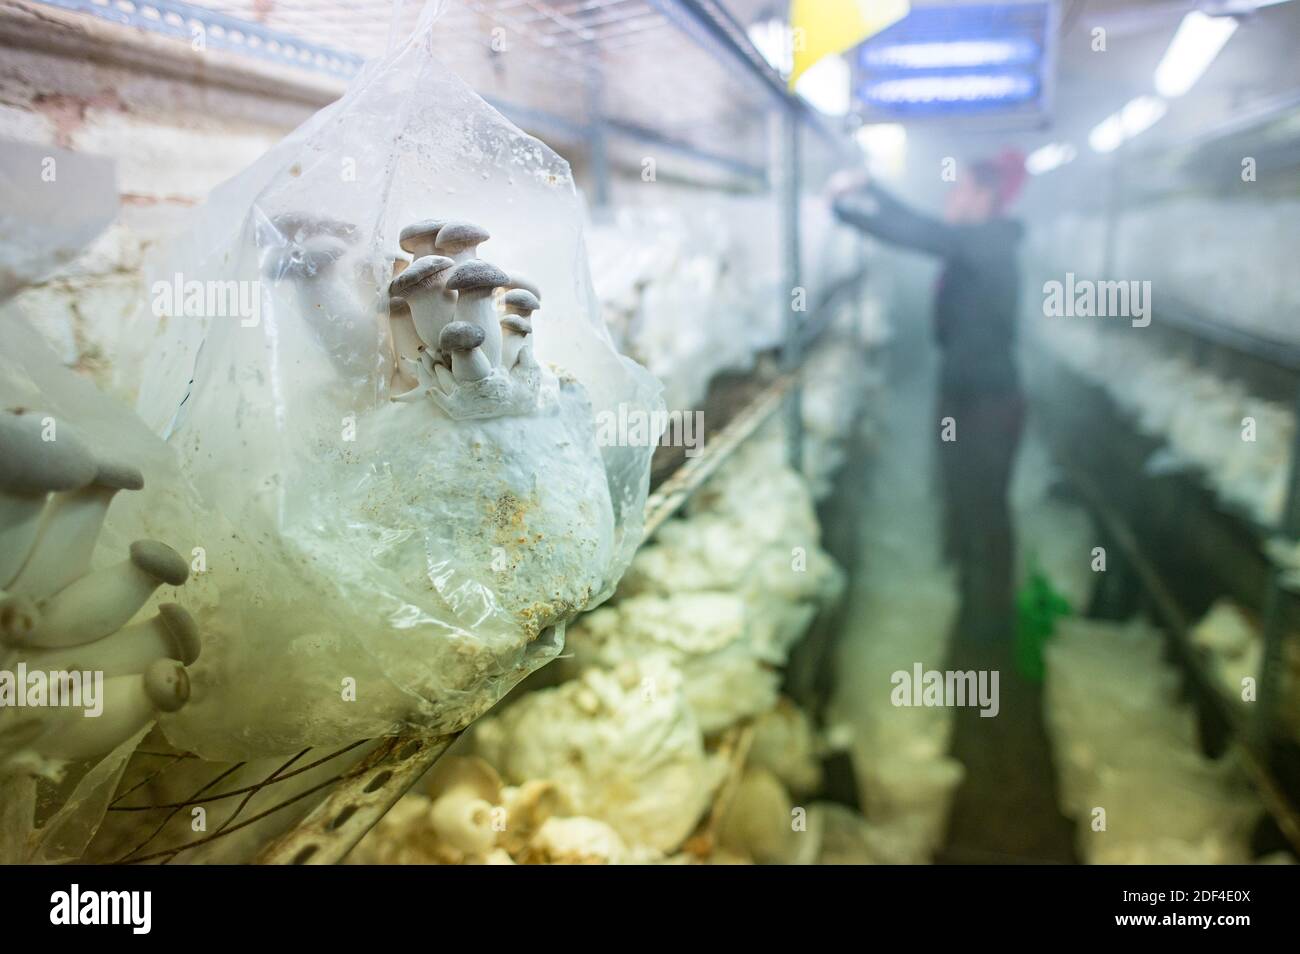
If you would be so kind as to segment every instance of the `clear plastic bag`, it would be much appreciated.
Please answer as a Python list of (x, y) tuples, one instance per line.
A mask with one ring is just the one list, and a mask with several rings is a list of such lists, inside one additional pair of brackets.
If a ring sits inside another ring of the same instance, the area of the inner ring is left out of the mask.
[[(561, 651), (566, 621), (609, 595), (640, 540), (652, 442), (597, 446), (597, 415), (626, 404), (632, 414), (659, 408), (658, 385), (649, 374), (617, 353), (600, 321), (587, 270), (580, 208), (567, 162), (505, 120), (437, 61), (437, 3), (407, 42), (366, 67), (346, 93), (212, 195), (154, 284), (157, 344), (146, 361), (138, 412), (175, 450), (183, 480), (197, 495), (191, 545), (204, 562), (181, 599), (204, 630), (204, 652), (192, 670), (192, 702), (162, 723), (171, 742), (211, 759), (253, 758), (417, 728), (448, 731), (469, 723), (517, 681)], [(542, 292), (532, 338), (537, 363), (525, 388), (511, 374), (439, 397), (396, 403), (387, 290), (402, 227), (432, 217), (476, 223), (492, 235), (477, 254), (515, 276), (526, 275)], [(183, 305), (192, 290), (230, 290), (225, 315)], [(137, 535), (160, 534), (145, 513)]]

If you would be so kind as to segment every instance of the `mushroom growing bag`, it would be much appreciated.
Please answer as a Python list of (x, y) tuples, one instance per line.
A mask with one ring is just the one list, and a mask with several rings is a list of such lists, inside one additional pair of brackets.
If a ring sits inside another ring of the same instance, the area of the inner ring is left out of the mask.
[[(500, 116), (435, 59), (436, 9), (407, 42), (365, 68), (341, 100), (322, 110), (240, 175), (216, 189), (152, 287), (155, 341), (139, 392), (138, 413), (176, 452), (181, 476), (199, 504), (188, 529), (195, 570), (181, 600), (200, 622), (204, 650), (191, 670), (192, 700), (160, 723), (172, 743), (211, 759), (244, 759), (416, 729), (462, 728), (520, 679), (559, 653), (567, 621), (609, 596), (639, 542), (653, 440), (632, 446), (596, 441), (601, 412), (650, 413), (661, 406), (655, 379), (615, 350), (601, 322), (589, 281), (579, 202), (567, 162)], [(541, 305), (516, 364), (466, 344), (403, 355), (399, 305), (388, 298), (403, 228), (430, 219), (474, 223), (491, 236), (459, 257), (491, 263), (488, 280), (459, 291), (455, 321), (499, 320), (493, 286), (535, 286)], [(131, 535), (161, 534), (146, 511)]]

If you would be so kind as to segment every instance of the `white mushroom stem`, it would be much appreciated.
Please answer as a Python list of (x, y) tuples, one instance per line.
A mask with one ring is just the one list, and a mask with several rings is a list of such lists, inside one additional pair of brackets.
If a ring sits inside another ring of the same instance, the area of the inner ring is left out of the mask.
[(522, 349), (528, 341), (531, 330), (530, 323), (518, 316), (509, 316), (500, 322), (502, 338), (502, 355), (501, 366), (508, 370), (514, 367)]
[(46, 493), (22, 494), (0, 491), (0, 589), (7, 588), (27, 560), (36, 539), (41, 517), (46, 501)]
[(472, 383), (485, 379), (492, 373), (493, 367), (488, 358), (481, 348), (475, 348), (465, 351), (452, 352), (452, 377), (456, 383)]
[(456, 310), (456, 320), (465, 322), (480, 328), (484, 333), (484, 341), (482, 348), (490, 367), (500, 366), (502, 362), (502, 334), (498, 316), (492, 298), (493, 288), (480, 287), (465, 289), (460, 292)]
[(441, 363), (434, 366), (434, 371), (440, 388), (444, 393), (449, 394), (455, 387), (455, 379), (453, 373)]
[(417, 359), (420, 353), (421, 340), (415, 329), (412, 317), (404, 307), (400, 312), (395, 310), (391, 312), (389, 320), (395, 367), (400, 377), (410, 378), (403, 361)]
[(441, 356), (435, 359), (433, 349), (426, 349), (421, 354), (421, 361), (425, 369), (434, 379), (438, 387), (445, 393), (450, 394), (455, 386), (455, 381), (449, 366), (446, 362), (450, 362), (450, 356)]
[(409, 308), (415, 332), (426, 349), (436, 358), (442, 329), (455, 318), (456, 293), (445, 288), (447, 271), (453, 266), (452, 259), (442, 256), (425, 256), (415, 260), (409, 268), (391, 282), (389, 288), (390, 294)]
[(483, 350), (484, 336), (481, 329), (469, 323), (457, 321), (452, 323), (445, 328), (440, 339), (440, 346), (442, 353), (451, 355), (452, 375), (456, 383), (471, 383), (482, 380), (491, 375), (493, 367)]
[(482, 797), (473, 785), (458, 785), (447, 790), (435, 800), (430, 810), (431, 823), (439, 839), (468, 856), (483, 857), (491, 851), (495, 844), (497, 834), (492, 825), (493, 804)]
[(416, 330), (424, 345), (437, 356), (439, 338), (443, 329), (457, 318), (457, 293), (439, 287), (408, 291), (405, 299), (410, 307)]
[(358, 320), (365, 310), (353, 290), (336, 269), (326, 266), (298, 277), (295, 284), (301, 312), (318, 339), (335, 358), (347, 357), (351, 352), (344, 353), (341, 349), (353, 349), (358, 352), (374, 331), (367, 321)]
[(60, 708), (55, 726), (33, 743), (33, 748), (43, 757), (73, 761), (95, 758), (110, 752), (137, 733), (155, 719), (158, 712), (172, 712), (182, 707), (189, 697), (189, 677), (183, 667), (171, 660), (159, 660), (149, 666), (143, 674), (126, 675), (105, 679), (102, 684), (102, 713), (96, 717), (87, 717), (83, 708)]
[(430, 389), (438, 385), (438, 381), (429, 370), (423, 356), (414, 360), (404, 359), (403, 366), (406, 373), (416, 379), (417, 383), (415, 387), (401, 394), (395, 395), (390, 399), (395, 402), (408, 403), (416, 400), (427, 393)]
[(189, 666), (197, 659), (199, 652), (199, 638), (197, 626), (192, 616), (177, 604), (164, 603), (154, 617), (125, 627), (106, 637), (85, 645), (61, 649), (35, 649), (27, 651), (23, 657), (29, 670), (56, 671), (102, 671), (106, 678), (142, 673), (157, 659), (170, 659)]
[(143, 485), (143, 478), (134, 468), (106, 468), (105, 479), (73, 492), (55, 495), (46, 511), (34, 549), (10, 588), (14, 592), (42, 600), (58, 592), (86, 573), (109, 507), (116, 493), (122, 489), (137, 489)]
[(132, 543), (130, 559), (88, 574), (61, 590), (40, 607), (41, 612), (29, 644), (49, 648), (77, 646), (102, 638), (124, 626), (140, 609), (158, 587), (164, 584), (180, 586), (188, 576), (188, 566), (176, 551), (159, 542), (143, 540)]

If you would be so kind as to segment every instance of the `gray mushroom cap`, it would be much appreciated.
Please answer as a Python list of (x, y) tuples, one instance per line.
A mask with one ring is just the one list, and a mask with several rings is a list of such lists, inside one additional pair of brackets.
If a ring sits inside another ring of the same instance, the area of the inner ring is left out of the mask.
[(93, 483), (99, 469), (93, 455), (65, 426), (53, 441), (43, 440), (43, 415), (34, 413), (0, 413), (0, 490), (20, 494), (42, 494), (46, 492), (76, 490)]
[(146, 695), (153, 706), (163, 712), (174, 712), (180, 709), (190, 698), (190, 683), (188, 673), (180, 663), (169, 659), (160, 659), (154, 661), (143, 673), (143, 684)]
[(540, 302), (533, 293), (523, 289), (515, 289), (505, 295), (503, 301), (506, 306), (516, 308), (527, 314), (540, 308)]
[(440, 334), (438, 345), (441, 350), (449, 352), (460, 352), (469, 351), (482, 345), (485, 339), (485, 334), (482, 328), (467, 322), (452, 322), (445, 326)]
[(449, 223), (444, 219), (427, 219), (412, 223), (403, 228), (399, 235), (399, 247), (408, 252), (416, 251), (412, 246), (416, 245), (421, 239), (436, 240), (438, 233)]
[(446, 289), (456, 291), (493, 289), (502, 285), (508, 280), (507, 275), (500, 269), (490, 263), (475, 259), (458, 265), (451, 273), (446, 282)]
[(342, 257), (347, 250), (347, 243), (342, 239), (333, 235), (322, 234), (309, 236), (302, 241), (298, 247), (288, 250), (284, 260), (284, 272), (297, 275), (312, 277)]
[(490, 234), (480, 226), (466, 222), (449, 222), (444, 224), (438, 234), (435, 245), (438, 251), (452, 253), (464, 251), (490, 239)]
[(431, 287), (436, 281), (438, 275), (454, 264), (453, 260), (444, 256), (431, 255), (419, 258), (392, 280), (389, 285), (389, 294), (400, 297), (417, 287), (426, 288)]
[(521, 336), (526, 336), (532, 333), (532, 326), (530, 320), (518, 315), (509, 315), (502, 318), (500, 324), (503, 329), (507, 329)]
[(354, 224), (323, 216), (317, 216), (304, 211), (292, 211), (274, 216), (271, 220), (272, 224), (283, 236), (291, 241), (296, 241), (299, 236), (329, 235), (350, 241), (355, 237), (357, 228)]
[(178, 604), (169, 602), (158, 605), (158, 614), (173, 639), (180, 661), (185, 665), (191, 665), (197, 660), (201, 649), (200, 635), (197, 623), (192, 615)]
[(541, 294), (540, 289), (536, 284), (529, 279), (521, 275), (515, 274), (511, 274), (508, 281), (504, 287), (513, 290), (520, 289), (530, 292), (540, 301)]
[(136, 567), (163, 583), (175, 586), (181, 586), (188, 578), (189, 567), (185, 560), (172, 548), (158, 541), (150, 540), (137, 540), (130, 545), (130, 559)]
[(144, 478), (139, 469), (129, 465), (117, 463), (106, 463), (99, 466), (92, 482), (95, 486), (116, 490), (140, 490), (144, 485)]

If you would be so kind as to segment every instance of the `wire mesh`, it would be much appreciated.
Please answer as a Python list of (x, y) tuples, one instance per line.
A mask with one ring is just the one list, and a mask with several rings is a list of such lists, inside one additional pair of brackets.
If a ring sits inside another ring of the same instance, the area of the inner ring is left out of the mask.
[[(168, 751), (162, 745), (136, 750), (108, 807), (104, 824), (91, 847), (87, 860), (120, 864), (161, 863), (191, 859), (195, 852), (260, 823), (269, 832), (288, 826), (315, 803), (307, 800), (330, 789), (346, 778), (357, 758), (375, 744), (365, 739), (330, 750), (305, 748), (289, 758), (270, 764), (206, 762), (191, 753)], [(227, 852), (221, 860), (248, 860), (252, 847)]]

